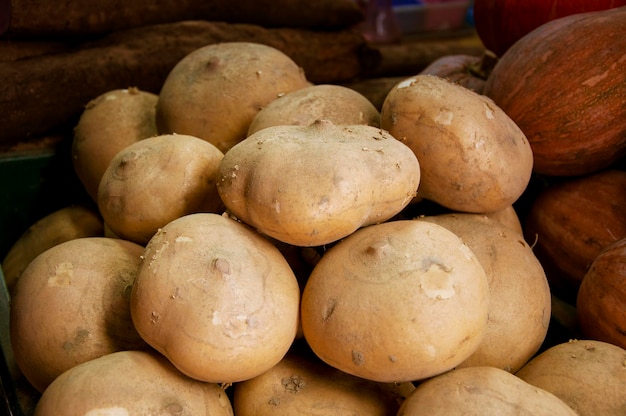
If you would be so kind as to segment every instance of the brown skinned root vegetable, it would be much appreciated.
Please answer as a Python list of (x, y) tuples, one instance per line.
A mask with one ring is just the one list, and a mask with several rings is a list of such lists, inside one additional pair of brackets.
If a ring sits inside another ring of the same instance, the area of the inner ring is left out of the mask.
[(145, 348), (146, 344), (136, 331), (131, 320), (129, 304), (130, 291), (134, 281), (143, 247), (129, 241), (99, 237), (89, 237), (70, 240), (52, 247), (35, 258), (23, 272), (17, 283), (10, 307), (10, 329), (11, 343), (17, 365), (26, 378), (39, 392), (43, 392), (50, 383), (63, 372), (80, 363), (120, 350)]
[(546, 336), (551, 316), (551, 301), (550, 290), (544, 270), (531, 249), (520, 233), (511, 230), (494, 219), (477, 214), (458, 213), (427, 216), (419, 219), (437, 224), (445, 227), (461, 238), (476, 255), (484, 269), (489, 282), (489, 316), (486, 333), (483, 341), (476, 351), (456, 368), (466, 367), (487, 366), (495, 367), (513, 373), (521, 367), (538, 351)]
[(402, 416), (443, 416), (457, 414), (462, 414), (468, 416), (513, 416), (522, 415), (545, 416), (574, 416), (578, 414), (562, 400), (553, 394), (538, 388), (503, 370), (487, 366), (457, 369), (435, 377), (420, 384), (412, 394), (408, 396), (397, 415)]
[(422, 380), (450, 370), (474, 353), (484, 338), (487, 329), (489, 297), (488, 281), (483, 268), (473, 252), (453, 233), (442, 226), (424, 221), (404, 220), (381, 223), (360, 229), (331, 247), (321, 258), (310, 275), (303, 292), (301, 306), (301, 321), (304, 337), (316, 355), (326, 363), (352, 375), (379, 382), (398, 382)]
[(131, 87), (127, 89), (119, 89), (106, 92), (87, 103), (74, 130), (71, 153), (73, 166), (77, 176), (93, 200), (97, 202), (98, 187), (102, 177), (112, 158), (125, 147), (142, 139), (157, 135), (155, 115), (158, 95)]
[(64, 38), (100, 35), (129, 28), (194, 19), (209, 21), (255, 24), (266, 27), (295, 27), (321, 29), (330, 29), (350, 26), (360, 21), (364, 17), (361, 10), (353, 0), (320, 0), (304, 3), (298, 0), (280, 0), (253, 2), (245, 0), (213, 0), (209, 2), (201, 0), (168, 1), (155, 5), (147, 5), (141, 0), (130, 0), (119, 3), (102, 0), (96, 0), (85, 3), (66, 3), (60, 4), (52, 0), (10, 0), (13, 9), (11, 18), (7, 25), (7, 34), (13, 39), (39, 37), (49, 37)]
[(411, 201), (419, 184), (420, 165), (410, 149), (383, 130), (367, 125), (337, 126), (326, 120), (319, 120), (309, 126), (274, 126), (259, 131), (228, 151), (221, 163), (218, 190), (227, 209), (239, 219), (275, 239), (297, 246), (318, 246), (336, 241), (350, 234), (360, 227), (385, 221), (397, 214)]
[(319, 84), (297, 90), (278, 98), (259, 111), (250, 124), (248, 131), (248, 136), (264, 128), (279, 125), (300, 125), (307, 126), (319, 119), (326, 119), (337, 125), (353, 125), (362, 124), (380, 127), (380, 113), (366, 97), (347, 87), (330, 84)]
[(234, 384), (233, 406), (237, 416), (270, 416), (278, 414), (314, 414), (318, 416), (334, 416), (340, 414), (382, 416), (395, 416), (403, 400), (414, 388), (413, 383), (377, 383), (350, 375), (327, 365), (316, 357), (307, 349), (296, 346), (276, 365), (264, 373), (252, 379)]
[[(285, 53), (304, 69), (308, 80), (314, 83), (337, 83), (352, 80), (361, 73), (363, 67), (376, 65), (381, 60), (378, 51), (368, 46), (359, 30), (352, 28), (331, 32), (284, 28), (270, 29), (255, 25), (196, 20), (141, 27), (115, 32), (95, 40), (82, 42), (78, 45), (68, 42), (65, 49), (11, 62), (0, 62), (0, 79), (7, 79), (6, 83), (0, 83), (0, 114), (4, 114), (2, 129), (0, 133), (0, 145), (11, 145), (29, 138), (36, 138), (76, 120), (90, 100), (107, 91), (132, 85), (142, 90), (158, 93), (172, 68), (184, 57), (195, 50), (210, 44), (237, 41), (257, 42), (277, 48)], [(5, 54), (0, 42), (0, 55)], [(28, 45), (20, 45), (20, 49), (27, 49)]]
[(626, 408), (626, 350), (618, 346), (601, 341), (581, 339), (554, 345), (531, 360), (515, 374), (524, 381), (553, 394), (565, 402), (581, 416), (624, 416)]
[(501, 56), (488, 78), (484, 92), (515, 121), (528, 138), (534, 154), (534, 169), (537, 173), (553, 176), (575, 176), (587, 174), (606, 168), (626, 154), (626, 74), (624, 70), (626, 43), (626, 6), (606, 10), (575, 14), (549, 21), (522, 37)]
[(182, 372), (193, 378), (208, 382), (231, 383), (255, 377), (268, 370), (281, 360), (294, 340), (297, 332), (300, 291), (296, 277), (283, 256), (275, 246), (255, 231), (229, 217), (208, 213), (186, 215), (171, 222), (158, 231), (146, 247), (131, 296), (131, 315), (137, 331), (150, 345), (163, 354)]
[(524, 192), (530, 180), (533, 161), (531, 148), (524, 134), (508, 116), (488, 98), (459, 85), (433, 75), (417, 75), (398, 83), (387, 95), (381, 111), (381, 127), (411, 148), (416, 155), (422, 168), (422, 177), (417, 196), (430, 200), (454, 211), (481, 213), (498, 211), (514, 203)]
[(611, 343), (626, 349), (626, 236), (603, 249), (593, 262), (582, 280), (576, 300), (576, 315), (581, 332), (585, 337)]
[(303, 71), (289, 56), (277, 49), (266, 45), (250, 42), (224, 42), (203, 47), (192, 52), (179, 61), (172, 69), (164, 82), (160, 92), (157, 107), (157, 125), (160, 133), (175, 133), (192, 135), (208, 141), (224, 152), (246, 137), (249, 126), (255, 116), (261, 109), (280, 96), (311, 85), (307, 80)]
[(400, 42), (376, 46), (382, 56), (379, 64), (364, 67), (364, 74), (367, 78), (402, 76), (417, 74), (437, 59), (444, 56), (461, 54), (478, 56), (484, 52), (484, 46), (476, 36), (456, 37), (435, 36), (431, 37), (424, 37), (418, 41)]
[(151, 350), (140, 351), (128, 350), (109, 354), (77, 366), (60, 375), (42, 395), (35, 409), (34, 416), (139, 415), (221, 416), (233, 416), (233, 410), (229, 399), (222, 387), (216, 384), (197, 381), (183, 375), (162, 356)]
[(221, 212), (222, 204), (216, 189), (216, 180), (218, 169), (223, 153), (213, 145), (197, 137), (186, 135), (171, 134), (156, 136), (141, 140), (122, 149), (111, 161), (100, 183), (98, 193), (98, 206), (106, 224), (114, 235), (145, 245), (158, 229), (178, 217), (195, 212)]
[(9, 293), (13, 293), (14, 287), (21, 274), (34, 258), (48, 249), (63, 242), (82, 237), (95, 237), (104, 235), (104, 228), (103, 221), (96, 209), (82, 205), (71, 205), (52, 212), (34, 223), (13, 243), (2, 262), (2, 270)]

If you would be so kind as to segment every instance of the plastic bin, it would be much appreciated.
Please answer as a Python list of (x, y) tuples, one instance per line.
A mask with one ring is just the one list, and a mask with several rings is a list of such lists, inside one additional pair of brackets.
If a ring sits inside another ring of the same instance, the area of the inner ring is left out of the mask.
[(462, 28), (466, 22), (466, 18), (471, 4), (471, 0), (451, 0), (449, 1), (422, 2), (421, 4), (398, 4), (393, 7), (398, 26), (402, 34), (416, 34), (426, 32), (447, 31)]

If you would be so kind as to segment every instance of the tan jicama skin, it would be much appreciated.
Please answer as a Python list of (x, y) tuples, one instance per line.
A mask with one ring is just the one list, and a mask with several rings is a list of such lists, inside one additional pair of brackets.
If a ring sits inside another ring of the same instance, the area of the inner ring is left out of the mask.
[(28, 266), (18, 280), (11, 303), (10, 318), (10, 335), (16, 363), (28, 381), (41, 392), (60, 374), (78, 364), (120, 350), (146, 348), (146, 344), (136, 331), (131, 320), (129, 304), (131, 288), (135, 278), (143, 247), (128, 241), (103, 237), (89, 237), (75, 239), (56, 245), (37, 256)]
[(517, 212), (513, 205), (509, 205), (501, 210), (483, 214), (483, 215), (493, 219), (497, 221), (522, 235), (523, 235), (523, 227)]
[(328, 250), (316, 265), (305, 286), (301, 304), (301, 321), (304, 337), (315, 353), (325, 362), (347, 373), (379, 382), (396, 382), (421, 380), (449, 370), (469, 357), (479, 346), (486, 333), (489, 297), (487, 277), (479, 261), (469, 248), (454, 234), (442, 226), (424, 221), (404, 220), (381, 223), (362, 228), (339, 242)]
[(626, 412), (626, 350), (616, 345), (601, 341), (585, 339), (580, 339), (554, 345), (531, 360), (515, 374), (528, 383), (550, 392), (561, 399), (571, 407), (581, 416), (623, 416)]
[(172, 134), (156, 136), (142, 140), (125, 148), (114, 157), (104, 174), (99, 187), (98, 200), (98, 207), (107, 226), (114, 235), (145, 245), (158, 229), (178, 217), (195, 212), (221, 212), (223, 207), (216, 188), (217, 169), (224, 154), (210, 143), (193, 136)]
[(67, 371), (54, 380), (42, 395), (35, 408), (34, 416), (95, 416), (99, 415), (118, 416), (143, 415), (217, 416), (233, 416), (233, 409), (227, 394), (221, 386), (192, 379), (179, 372), (166, 358), (151, 350), (140, 351), (128, 350), (109, 354), (77, 366)]
[(533, 165), (533, 157), (530, 145), (523, 133), (507, 115), (490, 99), (466, 88), (433, 75), (418, 75), (406, 79), (394, 86), (387, 96), (381, 110), (381, 126), (414, 151), (422, 168), (422, 180), (417, 195), (455, 211), (481, 213), (498, 211), (514, 203), (524, 192), (529, 182)]
[(71, 205), (52, 212), (32, 224), (12, 245), (2, 262), (2, 270), (9, 293), (12, 293), (17, 280), (23, 271), (34, 258), (46, 250), (60, 243), (77, 238), (103, 236), (104, 232), (103, 220), (95, 209), (82, 205)]
[(208, 213), (198, 213), (177, 218), (159, 230), (147, 245), (131, 295), (131, 313), (136, 329), (148, 343), (167, 357), (181, 371), (191, 377), (208, 382), (230, 383), (254, 377), (267, 370), (280, 361), (294, 340), (297, 332), (300, 291), (296, 277), (279, 250), (268, 240), (252, 229), (226, 216)]
[(368, 125), (338, 126), (327, 120), (319, 120), (308, 126), (275, 126), (260, 130), (227, 152), (220, 165), (218, 191), (227, 209), (239, 219), (275, 239), (297, 246), (318, 246), (336, 241), (352, 233), (361, 226), (383, 222), (400, 212), (414, 198), (420, 179), (420, 166), (412, 150), (384, 131)]
[(476, 255), (484, 269), (489, 282), (489, 316), (485, 338), (476, 351), (456, 367), (491, 366), (514, 373), (527, 362), (539, 349), (547, 333), (551, 315), (551, 303), (550, 288), (542, 266), (529, 246), (518, 232), (510, 229), (496, 220), (479, 214), (459, 213), (423, 217), (419, 220), (435, 223), (445, 227), (461, 238)]
[(142, 139), (157, 135), (156, 118), (156, 106), (158, 97), (156, 94), (134, 88), (111, 90), (88, 102), (74, 130), (71, 153), (73, 166), (78, 178), (91, 198), (96, 201), (100, 181), (112, 158), (125, 147)]
[(546, 391), (525, 382), (511, 373), (493, 367), (486, 366), (457, 369), (437, 376), (418, 385), (412, 394), (406, 398), (397, 416), (443, 416), (461, 414), (468, 416), (574, 416), (578, 414), (558, 397)]
[(234, 384), (233, 405), (237, 416), (272, 416), (278, 414), (314, 414), (318, 416), (352, 415), (395, 416), (403, 400), (414, 388), (413, 383), (377, 383), (353, 376), (329, 366), (317, 358), (308, 350), (296, 345), (279, 363), (264, 373), (252, 379)]
[(319, 84), (297, 90), (276, 99), (260, 110), (253, 120), (248, 130), (248, 136), (264, 128), (279, 125), (298, 125), (307, 126), (319, 119), (326, 119), (337, 125), (352, 125), (363, 124), (378, 127), (380, 123), (380, 114), (372, 102), (355, 90), (343, 86), (331, 84)]
[(281, 51), (268, 45), (250, 42), (222, 42), (201, 47), (187, 55), (176, 64), (167, 77), (160, 92), (157, 107), (157, 124), (160, 134), (175, 133), (193, 135), (208, 141), (225, 153), (234, 145), (246, 137), (249, 126), (256, 114), (265, 106), (282, 95), (311, 85), (307, 80), (303, 71), (291, 58)]

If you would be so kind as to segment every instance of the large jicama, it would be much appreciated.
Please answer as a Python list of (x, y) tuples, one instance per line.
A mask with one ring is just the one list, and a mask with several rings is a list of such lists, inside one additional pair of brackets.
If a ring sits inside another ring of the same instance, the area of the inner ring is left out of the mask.
[(515, 202), (526, 189), (532, 172), (533, 156), (528, 140), (516, 124), (490, 99), (466, 88), (434, 75), (416, 75), (400, 82), (389, 92), (381, 110), (381, 126), (414, 151), (422, 167), (422, 179), (418, 193), (422, 198), (433, 201), (451, 210), (476, 213), (492, 212), (501, 210)]
[(66, 416), (107, 415), (144, 415), (151, 414), (193, 416), (233, 416), (233, 409), (227, 394), (221, 386), (192, 379), (182, 374), (163, 356), (151, 350), (128, 350), (106, 355), (74, 367), (58, 377), (43, 394), (37, 404), (34, 414), (38, 416), (54, 416), (62, 414)]
[(145, 245), (159, 228), (183, 215), (199, 212), (222, 212), (222, 204), (217, 191), (216, 182), (220, 162), (224, 154), (213, 145), (197, 137), (179, 134), (165, 134), (140, 140), (124, 148), (113, 157), (102, 177), (97, 194), (98, 207), (106, 225), (114, 235)]
[(10, 307), (10, 339), (17, 365), (26, 378), (39, 392), (43, 392), (52, 381), (65, 371), (79, 364), (116, 351), (145, 348), (146, 344), (136, 331), (131, 320), (129, 304), (130, 292), (134, 281), (143, 247), (128, 241), (104, 237), (88, 237), (70, 240), (55, 246), (38, 255), (28, 266), (17, 281)]
[(224, 152), (246, 137), (250, 123), (261, 109), (279, 97), (310, 85), (303, 70), (288, 55), (273, 47), (253, 42), (226, 42), (205, 46), (194, 51), (187, 55), (174, 66), (163, 83), (159, 96), (156, 115), (158, 128), (161, 133), (173, 133), (193, 135), (208, 141)]
[(548, 391), (538, 388), (527, 382), (504, 370), (487, 366), (465, 368), (451, 371), (433, 378), (418, 386), (414, 392), (406, 398), (397, 416), (445, 416), (453, 414), (461, 414), (471, 416), (515, 416), (522, 415), (545, 416), (574, 416), (578, 414), (567, 403)]
[(281, 241), (297, 246), (316, 246), (331, 243), (349, 235), (360, 227), (386, 221), (406, 207), (415, 195), (420, 179), (420, 166), (412, 150), (381, 129), (366, 125), (338, 126), (327, 120), (319, 120), (308, 126), (273, 126), (256, 132), (227, 152), (221, 162), (218, 190), (225, 205), (232, 214), (267, 235)]
[(143, 255), (131, 296), (131, 315), (137, 331), (150, 345), (163, 354), (182, 372), (193, 378), (209, 382), (230, 383), (252, 378), (268, 370), (281, 360), (293, 342), (297, 333), (300, 292), (296, 277), (280, 251), (268, 240), (252, 229), (226, 216), (208, 213), (198, 213), (181, 217), (164, 226), (149, 242)]
[(534, 254), (531, 247), (520, 234), (500, 223), (495, 219), (477, 214), (457, 213), (422, 217), (418, 220), (433, 222), (445, 227), (460, 237), (472, 250), (480, 261), (488, 278), (490, 295), (488, 328), (483, 342), (471, 356), (456, 367), (483, 366), (491, 366), (514, 373), (538, 351), (546, 336), (551, 316), (551, 296), (549, 284), (541, 264)]
[(555, 395), (565, 402), (581, 416), (622, 416), (626, 412), (626, 350), (616, 345), (600, 341), (585, 339), (579, 339), (553, 345), (532, 359), (515, 374), (526, 382)]
[(486, 334), (489, 308), (489, 287), (484, 269), (471, 249), (455, 234), (442, 226), (424, 221), (400, 220), (373, 225), (358, 230), (329, 249), (316, 264), (304, 288), (301, 305), (301, 320), (304, 337), (315, 353), (325, 362), (347, 373), (379, 382), (396, 382), (422, 380), (448, 371), (465, 360), (476, 351)]

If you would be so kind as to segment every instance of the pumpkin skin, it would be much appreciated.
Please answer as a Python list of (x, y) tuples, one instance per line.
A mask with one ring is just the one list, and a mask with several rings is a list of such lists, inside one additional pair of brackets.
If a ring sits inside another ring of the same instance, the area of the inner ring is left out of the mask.
[(626, 237), (606, 247), (595, 259), (582, 281), (578, 294), (576, 306), (577, 316), (580, 329), (583, 335), (588, 338), (611, 343), (626, 349)]
[(550, 184), (540, 192), (530, 207), (524, 223), (524, 234), (527, 241), (534, 246), (534, 251), (544, 268), (553, 293), (574, 304), (579, 286), (592, 262), (605, 247), (626, 236), (626, 172), (612, 169), (577, 178), (569, 178)]
[(606, 168), (626, 154), (626, 72), (623, 68), (626, 63), (626, 6), (607, 10), (573, 15), (553, 20), (537, 28), (520, 39), (501, 57), (489, 75), (483, 93), (489, 97), (512, 118), (529, 139), (534, 155), (534, 172), (551, 176), (572, 176), (588, 174)]
[(477, 34), (487, 49), (500, 56), (519, 39), (534, 29), (547, 22), (555, 19), (578, 13), (583, 13), (608, 9), (626, 5), (626, 0), (543, 0), (474, 0), (474, 18)]

